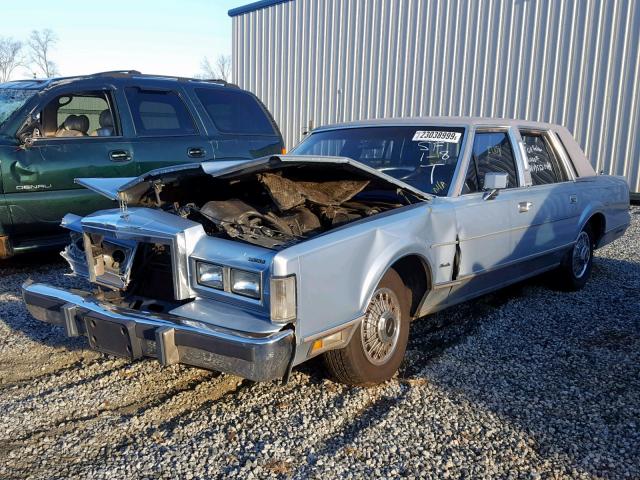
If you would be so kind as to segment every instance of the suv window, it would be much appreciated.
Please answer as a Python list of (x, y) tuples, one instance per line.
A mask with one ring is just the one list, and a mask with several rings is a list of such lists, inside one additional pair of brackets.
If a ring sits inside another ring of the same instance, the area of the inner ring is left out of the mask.
[(274, 135), (275, 131), (273, 125), (265, 112), (256, 99), (244, 92), (227, 90), (220, 88), (197, 88), (195, 92), (217, 129), (226, 133), (257, 134)]
[(127, 99), (130, 106), (137, 134), (143, 136), (184, 135), (196, 134), (196, 128), (188, 108), (176, 92), (147, 91), (136, 88), (126, 88)]
[(520, 131), (528, 161), (533, 185), (542, 185), (567, 181), (567, 176), (546, 137), (542, 132), (524, 132)]
[(45, 137), (69, 138), (74, 137), (96, 137), (119, 136), (118, 124), (115, 120), (111, 99), (107, 92), (79, 92), (60, 95), (46, 105), (41, 114), (42, 130), (41, 135)]
[(482, 191), (484, 184), (484, 177), (487, 172), (507, 173), (508, 177), (507, 188), (518, 187), (517, 172), (513, 152), (508, 136), (506, 132), (480, 132), (475, 134), (472, 156), (462, 192), (464, 194)]

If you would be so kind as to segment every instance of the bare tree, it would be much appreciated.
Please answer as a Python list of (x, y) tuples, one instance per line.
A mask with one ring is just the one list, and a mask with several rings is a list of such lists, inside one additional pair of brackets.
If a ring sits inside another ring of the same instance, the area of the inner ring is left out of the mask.
[(53, 47), (58, 41), (56, 34), (51, 29), (45, 29), (40, 31), (36, 30), (32, 31), (28, 41), (28, 45), (30, 50), (30, 57), (33, 64), (47, 79), (58, 74), (57, 65), (50, 59), (50, 54)]
[(213, 66), (207, 57), (204, 57), (201, 63), (201, 72), (198, 76), (201, 78), (214, 79), (221, 79), (229, 82), (231, 78), (231, 57), (227, 55), (219, 55), (216, 60)]
[(8, 81), (16, 68), (24, 65), (24, 59), (21, 54), (23, 46), (22, 42), (9, 38), (0, 37), (0, 83)]
[(216, 67), (219, 78), (226, 81), (230, 81), (231, 77), (231, 65), (232, 63), (231, 56), (227, 55), (219, 55), (216, 61)]

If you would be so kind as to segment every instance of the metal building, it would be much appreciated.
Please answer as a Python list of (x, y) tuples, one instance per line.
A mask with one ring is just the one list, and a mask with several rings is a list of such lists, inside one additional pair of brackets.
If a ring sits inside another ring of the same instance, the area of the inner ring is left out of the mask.
[(467, 115), (516, 118), (560, 123), (570, 128), (598, 171), (626, 176), (634, 193), (640, 190), (640, 0), (265, 0), (228, 11), (233, 23), (233, 78), (241, 87), (250, 90), (264, 101), (280, 126), (288, 148), (295, 145), (310, 126), (368, 118), (426, 115)]

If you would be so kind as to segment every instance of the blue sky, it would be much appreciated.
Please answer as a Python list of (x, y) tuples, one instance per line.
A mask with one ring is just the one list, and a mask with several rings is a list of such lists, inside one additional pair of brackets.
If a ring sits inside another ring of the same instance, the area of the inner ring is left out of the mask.
[[(51, 56), (63, 76), (118, 69), (136, 69), (146, 73), (190, 76), (199, 73), (202, 58), (207, 55), (212, 61), (220, 54), (231, 54), (231, 19), (227, 14), (228, 9), (251, 3), (243, 0), (110, 0), (94, 2), (82, 2), (66, 0), (31, 0), (24, 2), (0, 1), (2, 8), (0, 36), (24, 40), (33, 29), (51, 28), (60, 38)], [(21, 68), (12, 76), (21, 78), (29, 75), (27, 70)]]

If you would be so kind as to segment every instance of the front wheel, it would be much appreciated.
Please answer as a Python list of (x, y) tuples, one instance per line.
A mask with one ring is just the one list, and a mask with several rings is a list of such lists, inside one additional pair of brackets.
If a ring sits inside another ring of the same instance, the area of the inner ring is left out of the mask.
[(568, 252), (559, 268), (559, 287), (564, 290), (575, 291), (582, 289), (584, 287), (590, 276), (593, 264), (594, 236), (590, 226), (586, 226), (578, 235), (572, 249)]
[(348, 345), (342, 349), (329, 351), (324, 354), (325, 363), (332, 377), (342, 383), (361, 386), (371, 386), (388, 380), (396, 373), (403, 359), (408, 340), (409, 328), (409, 295), (406, 287), (395, 270), (389, 270), (379, 283), (370, 301), (361, 324), (354, 333)]

